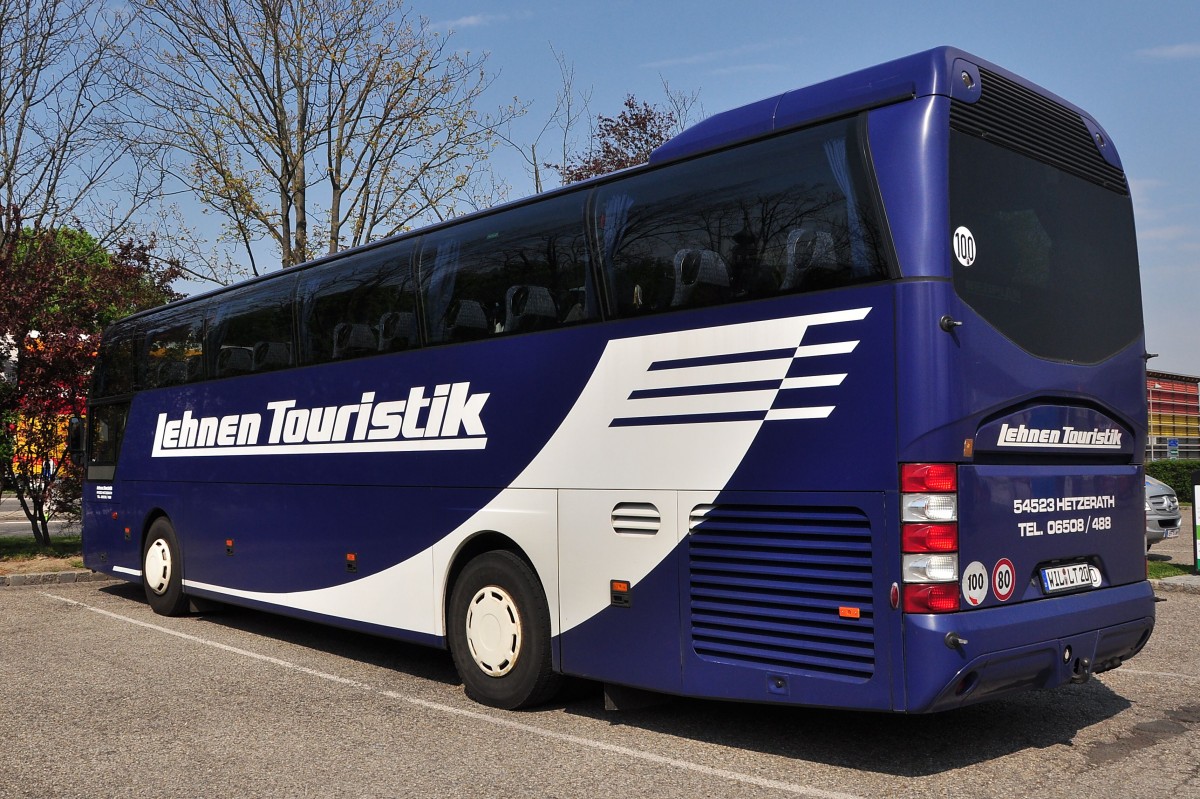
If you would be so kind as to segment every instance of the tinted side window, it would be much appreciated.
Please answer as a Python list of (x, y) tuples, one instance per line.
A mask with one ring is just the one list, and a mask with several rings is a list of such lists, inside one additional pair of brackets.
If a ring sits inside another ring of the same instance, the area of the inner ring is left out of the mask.
[(857, 120), (849, 119), (763, 141), (610, 183), (598, 188), (593, 223), (603, 252), (613, 308), (621, 316), (843, 286), (888, 277), (881, 245), (881, 233), (860, 151)]
[(207, 350), (214, 376), (218, 378), (270, 371), (295, 365), (296, 359), (292, 328), (292, 313), (294, 277), (252, 285), (219, 298), (216, 319), (209, 332)]
[(420, 261), (420, 276), (429, 340), (434, 343), (460, 341), (554, 328), (597, 318), (597, 304), (587, 278), (587, 251), (583, 217), (584, 194), (577, 192), (525, 207), (513, 209), (430, 234), (423, 239)]
[(133, 392), (136, 371), (135, 338), (129, 334), (114, 334), (102, 341), (93, 381), (92, 398), (100, 398), (114, 396)]
[(125, 428), (129, 405), (128, 401), (93, 406), (89, 409), (88, 428), (88, 479), (111, 480), (114, 476)]
[(204, 379), (204, 319), (203, 308), (191, 307), (187, 315), (165, 320), (146, 334), (143, 385), (148, 388), (164, 387), (189, 383)]
[(308, 270), (302, 275), (299, 296), (301, 304), (301, 336), (306, 363), (320, 363), (402, 350), (419, 346), (419, 340), (411, 260), (413, 245), (409, 242), (402, 242)]

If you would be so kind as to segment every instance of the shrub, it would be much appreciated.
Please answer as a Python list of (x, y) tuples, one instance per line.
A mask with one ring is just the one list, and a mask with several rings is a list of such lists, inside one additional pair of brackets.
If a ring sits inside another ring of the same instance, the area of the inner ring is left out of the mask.
[(1146, 473), (1170, 485), (1176, 493), (1180, 502), (1193, 503), (1193, 490), (1192, 473), (1200, 470), (1200, 460), (1159, 460), (1146, 463), (1145, 468)]

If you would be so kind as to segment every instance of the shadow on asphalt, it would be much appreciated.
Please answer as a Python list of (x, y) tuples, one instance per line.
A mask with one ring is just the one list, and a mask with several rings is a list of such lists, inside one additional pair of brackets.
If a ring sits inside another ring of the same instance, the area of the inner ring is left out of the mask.
[[(1130, 702), (1097, 680), (1048, 691), (1027, 692), (1014, 697), (932, 715), (916, 716), (728, 703), (670, 697), (661, 705), (634, 711), (605, 711), (600, 684), (571, 679), (557, 702), (520, 714), (532, 722), (540, 712), (563, 712), (604, 722), (775, 756), (897, 776), (927, 776), (984, 762), (1025, 750), (1070, 744), (1080, 731), (1115, 716), (1130, 707)], [(448, 685), (461, 685), (447, 652), (233, 606), (221, 606), (218, 611), (195, 615), (207, 623), (316, 650)], [(145, 603), (140, 586), (123, 582), (101, 590), (140, 603)]]
[[(192, 614), (193, 618), (218, 626), (237, 630), (264, 638), (276, 640), (449, 685), (461, 685), (448, 652), (312, 622), (229, 605), (213, 604), (212, 609)], [(103, 592), (146, 605), (141, 584), (120, 583), (102, 588)]]
[(1130, 707), (1130, 702), (1095, 680), (1083, 685), (1065, 686), (1057, 690), (1028, 692), (1011, 699), (994, 701), (938, 714), (916, 716), (673, 699), (666, 705), (638, 711), (606, 712), (598, 688), (595, 696), (567, 704), (564, 711), (643, 729), (791, 759), (907, 777), (927, 776), (984, 762), (1029, 749), (1039, 749), (1061, 744), (1070, 746), (1079, 731), (1110, 718)]

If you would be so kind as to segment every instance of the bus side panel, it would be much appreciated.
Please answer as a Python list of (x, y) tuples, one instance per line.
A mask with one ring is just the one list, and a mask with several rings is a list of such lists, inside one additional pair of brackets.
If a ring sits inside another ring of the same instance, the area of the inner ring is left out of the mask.
[(772, 494), (727, 491), (712, 504), (691, 508), (687, 541), (681, 549), (680, 589), (683, 595), (684, 693), (718, 698), (887, 710), (893, 708), (893, 667), (898, 639), (897, 612), (890, 606), (889, 591), (896, 554), (895, 532), (884, 493), (818, 493)]
[[(588, 600), (608, 606), (581, 622), (571, 615), (571, 602), (563, 599), (562, 670), (579, 676), (670, 693), (725, 699), (883, 709), (894, 707), (893, 653), (898, 645), (898, 615), (889, 602), (890, 565), (897, 556), (884, 493), (793, 493), (731, 492), (718, 496), (700, 492), (678, 492), (678, 514), (670, 510), (670, 497), (643, 495), (641, 503), (620, 503), (631, 492), (572, 492), (562, 503), (576, 557), (563, 562), (562, 585), (580, 609)], [(661, 529), (637, 532), (617, 519), (622, 507), (631, 519), (646, 520), (650, 506), (663, 508)], [(629, 580), (631, 589), (622, 596), (612, 591), (612, 580)], [(652, 561), (657, 563), (645, 574), (639, 570)]]
[[(896, 621), (881, 615), (898, 560), (883, 508), (896, 483), (892, 293), (888, 286), (868, 286), (851, 293), (833, 292), (804, 297), (804, 315), (691, 331), (613, 340), (569, 417), (519, 480), (604, 489), (560, 492), (563, 670), (605, 681), (670, 692), (794, 702), (826, 695), (826, 682), (847, 687), (845, 701), (860, 707), (891, 707), (894, 675), (890, 671)], [(732, 634), (743, 641), (726, 654), (691, 638), (693, 627), (703, 639), (725, 624), (717, 616), (738, 615), (741, 604), (749, 621)], [(692, 594), (706, 556), (732, 582), (712, 588), (714, 597)], [(744, 376), (747, 362), (762, 374), (770, 364), (779, 388), (763, 400), (761, 383)], [(732, 401), (765, 403), (758, 418), (729, 413)], [(766, 692), (768, 673), (792, 684), (786, 691)], [(629, 597), (612, 597), (613, 580), (631, 583)], [(813, 641), (813, 631), (848, 624), (827, 638)], [(854, 587), (824, 592), (827, 581), (854, 583)], [(684, 389), (690, 392), (687, 418), (678, 415)], [(720, 675), (727, 668), (742, 675), (729, 681)]]
[[(612, 491), (560, 491), (561, 583), (562, 671), (605, 682), (676, 693), (680, 687), (680, 597), (678, 589), (680, 523), (677, 508), (679, 491), (628, 490)], [(628, 591), (614, 591), (613, 581), (629, 583)]]
[(442, 611), (450, 588), (446, 580), (461, 546), (478, 534), (497, 533), (515, 543), (530, 561), (546, 589), (553, 620), (557, 618), (557, 559), (555, 490), (507, 490), (496, 496), (488, 490), (344, 486), (215, 485), (193, 489), (190, 499), (155, 492), (144, 499), (173, 518), (184, 554), (186, 590), (198, 595), (397, 637), (441, 643), (446, 631)]
[[(314, 590), (350, 582), (392, 567), (428, 550), (432, 543), (427, 493), (418, 489), (352, 486), (308, 486), (216, 483), (202, 484), (166, 484), (144, 495), (143, 502), (160, 508), (172, 521), (183, 549), (186, 580), (250, 592), (283, 594)], [(176, 488), (175, 493), (161, 493), (163, 488)]]

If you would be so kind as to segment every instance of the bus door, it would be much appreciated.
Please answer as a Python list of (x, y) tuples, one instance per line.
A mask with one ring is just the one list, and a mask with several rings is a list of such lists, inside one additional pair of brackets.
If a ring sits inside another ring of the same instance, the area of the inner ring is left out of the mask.
[(122, 518), (122, 492), (118, 477), (118, 463), (134, 390), (137, 366), (136, 352), (142, 338), (137, 334), (116, 337), (102, 343), (93, 381), (91, 401), (88, 408), (84, 483), (82, 503), (84, 537), (82, 542), (85, 565), (92, 569), (108, 571), (116, 567), (140, 574), (140, 531), (126, 530), (127, 520)]
[[(137, 542), (122, 513), (122, 493), (117, 476), (117, 466), (130, 406), (128, 399), (94, 404), (89, 409), (87, 423), (86, 467), (83, 498), (84, 528), (89, 534), (83, 542), (85, 563), (89, 568), (112, 567), (115, 563), (110, 559)], [(136, 555), (131, 564), (115, 564), (137, 569), (139, 565)]]

